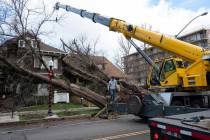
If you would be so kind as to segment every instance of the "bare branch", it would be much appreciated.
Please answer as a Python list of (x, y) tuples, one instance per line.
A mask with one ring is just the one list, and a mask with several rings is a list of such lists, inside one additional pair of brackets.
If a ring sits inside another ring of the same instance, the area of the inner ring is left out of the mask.
[(115, 64), (118, 68), (119, 68), (124, 71), (126, 67), (126, 64), (124, 64), (123, 59), (123, 57), (127, 56), (128, 55), (129, 55), (131, 47), (131, 44), (125, 39), (124, 38), (122, 35), (118, 40), (118, 42), (120, 46), (120, 47), (115, 53), (115, 58), (114, 56)]

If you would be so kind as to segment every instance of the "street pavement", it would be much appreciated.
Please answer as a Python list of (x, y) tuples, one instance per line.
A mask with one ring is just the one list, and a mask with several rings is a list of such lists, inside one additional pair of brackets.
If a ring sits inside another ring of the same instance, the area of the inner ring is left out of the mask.
[(0, 140), (113, 140), (117, 139), (124, 140), (150, 140), (149, 129), (147, 123), (139, 118), (132, 115), (121, 115), (118, 119), (110, 120), (103, 120), (99, 119), (89, 120), (81, 120), (69, 121), (59, 122), (47, 125), (41, 124), (35, 126), (17, 127), (0, 128)]

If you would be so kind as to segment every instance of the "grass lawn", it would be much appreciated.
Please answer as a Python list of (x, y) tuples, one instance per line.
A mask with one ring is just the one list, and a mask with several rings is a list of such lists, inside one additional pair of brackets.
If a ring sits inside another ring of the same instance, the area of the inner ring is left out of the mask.
[[(56, 103), (58, 104), (53, 104), (52, 107), (53, 110), (68, 109), (76, 108), (80, 108), (84, 106), (80, 104), (65, 103)], [(39, 105), (26, 107), (20, 108), (19, 107), (18, 111), (31, 111), (42, 110), (46, 110), (48, 109), (48, 105), (46, 104), (42, 105)]]
[(20, 115), (19, 118), (21, 121), (31, 120), (38, 119), (42, 119), (46, 117), (46, 115), (35, 114), (31, 115), (32, 114), (29, 114), (25, 115)]

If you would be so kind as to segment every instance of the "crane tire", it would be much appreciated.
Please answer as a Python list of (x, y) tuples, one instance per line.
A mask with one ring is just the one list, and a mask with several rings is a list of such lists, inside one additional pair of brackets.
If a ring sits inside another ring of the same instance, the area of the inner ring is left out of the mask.
[(133, 114), (138, 116), (140, 113), (142, 109), (142, 103), (141, 99), (137, 96), (135, 95), (131, 95), (129, 99), (128, 105), (128, 109), (130, 114)]

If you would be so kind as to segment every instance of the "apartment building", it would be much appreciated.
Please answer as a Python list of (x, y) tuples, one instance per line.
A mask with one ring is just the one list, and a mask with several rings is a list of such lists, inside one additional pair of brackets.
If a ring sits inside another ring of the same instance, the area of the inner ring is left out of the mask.
[(202, 27), (189, 31), (181, 36), (177, 38), (179, 39), (190, 43), (204, 48), (210, 49), (210, 28), (206, 27)]

